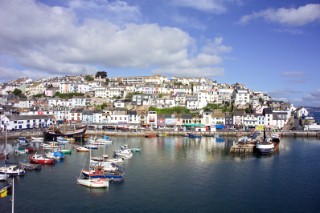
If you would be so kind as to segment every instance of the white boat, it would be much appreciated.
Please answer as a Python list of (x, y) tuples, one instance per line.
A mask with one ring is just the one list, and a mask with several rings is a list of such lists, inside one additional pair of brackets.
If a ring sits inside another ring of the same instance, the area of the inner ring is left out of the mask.
[(93, 144), (87, 144), (83, 146), (86, 148), (89, 149), (98, 149), (98, 146)]
[(25, 137), (19, 137), (18, 136), (17, 141), (20, 145), (25, 145), (29, 144), (29, 143)]
[(15, 154), (19, 155), (28, 154), (28, 150), (26, 148), (22, 147), (19, 147), (14, 150)]
[(60, 144), (64, 144), (69, 143), (69, 140), (61, 136), (57, 137), (57, 142)]
[(99, 138), (92, 138), (92, 136), (89, 140), (89, 143), (92, 144), (97, 145), (101, 145), (112, 144), (113, 141), (107, 136), (105, 135), (106, 136), (102, 136)]
[(48, 144), (46, 143), (41, 143), (40, 146), (41, 147), (44, 149), (55, 149), (59, 148), (59, 144), (58, 146), (57, 142), (49, 142)]
[(58, 151), (53, 151), (55, 152), (47, 152), (45, 155), (45, 157), (50, 158), (48, 159), (60, 160), (64, 159), (64, 154)]
[(78, 147), (76, 148), (77, 152), (89, 152), (90, 149), (83, 147)]
[(102, 167), (103, 171), (109, 172), (113, 172), (118, 171), (122, 168), (116, 164), (112, 162), (99, 162), (92, 160), (90, 160), (90, 165), (91, 167), (100, 166)]
[(0, 174), (6, 174), (10, 176), (20, 176), (25, 174), (25, 170), (24, 169), (20, 169), (18, 165), (9, 165), (11, 166), (0, 167)]
[(0, 174), (0, 181), (4, 181), (8, 179), (9, 175), (7, 174)]
[(31, 142), (43, 142), (44, 140), (44, 138), (42, 137), (31, 137)]
[(77, 181), (78, 184), (91, 188), (105, 188), (109, 187), (109, 180), (107, 179), (90, 179), (78, 178)]
[[(82, 177), (78, 177), (77, 179), (77, 183), (84, 186), (91, 188), (105, 188), (109, 187), (109, 180), (107, 179), (102, 179), (98, 178), (96, 179), (92, 179), (91, 180), (90, 175), (87, 179)], [(89, 159), (91, 159), (91, 149), (90, 151), (90, 155)], [(89, 170), (90, 168), (90, 162), (89, 164)]]
[(122, 150), (118, 150), (114, 151), (114, 154), (117, 156), (122, 157), (126, 159), (128, 159), (132, 158), (133, 155), (130, 149), (124, 149)]

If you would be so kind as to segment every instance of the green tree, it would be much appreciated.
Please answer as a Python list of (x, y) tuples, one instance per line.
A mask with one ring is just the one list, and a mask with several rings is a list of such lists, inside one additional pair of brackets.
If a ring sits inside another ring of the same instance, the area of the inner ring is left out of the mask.
[(14, 95), (17, 96), (21, 97), (22, 93), (22, 91), (20, 89), (16, 88), (15, 88), (13, 92)]
[(87, 81), (94, 81), (94, 78), (90, 75), (86, 75), (84, 79)]

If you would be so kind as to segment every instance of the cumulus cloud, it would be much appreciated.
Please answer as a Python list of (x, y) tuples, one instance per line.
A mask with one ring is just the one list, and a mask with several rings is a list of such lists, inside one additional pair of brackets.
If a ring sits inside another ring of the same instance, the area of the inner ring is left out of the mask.
[(173, 4), (182, 7), (186, 7), (206, 12), (223, 13), (227, 11), (226, 3), (230, 3), (228, 2), (234, 3), (241, 4), (241, 1), (239, 0), (196, 0), (198, 1), (192, 0), (173, 0)]
[(255, 19), (261, 18), (269, 22), (276, 23), (284, 25), (293, 26), (301, 26), (320, 21), (320, 4), (306, 4), (308, 5), (301, 6), (297, 8), (285, 8), (273, 9), (273, 8), (265, 10), (258, 12), (253, 12), (252, 14), (248, 15), (242, 16), (239, 23), (246, 24), (250, 22)]
[(139, 9), (121, 1), (116, 1), (99, 4), (100, 0), (88, 1), (72, 0), (67, 7), (57, 6), (51, 6), (32, 0), (2, 0), (0, 4), (0, 23), (1, 27), (0, 36), (0, 63), (3, 64), (7, 57), (11, 58), (11, 62), (17, 67), (23, 67), (18, 70), (29, 70), (35, 73), (43, 73), (48, 75), (81, 74), (92, 73), (96, 71), (97, 67), (118, 68), (145, 68), (152, 67), (162, 71), (166, 68), (173, 70), (180, 70), (186, 68), (201, 76), (205, 71), (208, 75), (221, 74), (221, 68), (215, 67), (223, 61), (222, 54), (231, 51), (231, 47), (225, 46), (221, 37), (208, 41), (204, 46), (195, 49), (200, 49), (198, 53), (191, 52), (196, 41), (187, 33), (177, 28), (160, 26), (156, 24), (131, 23), (119, 23), (108, 16), (103, 17), (90, 15), (86, 16), (84, 11), (95, 11), (99, 14), (108, 11), (121, 17), (121, 13), (127, 18), (121, 19), (126, 21), (132, 17), (139, 17)]

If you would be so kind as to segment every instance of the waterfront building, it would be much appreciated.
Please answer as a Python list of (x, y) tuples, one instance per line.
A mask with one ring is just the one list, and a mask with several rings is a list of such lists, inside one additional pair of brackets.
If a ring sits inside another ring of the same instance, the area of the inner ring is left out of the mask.
[(10, 130), (20, 130), (34, 128), (45, 128), (53, 124), (53, 116), (51, 115), (5, 115), (1, 120), (7, 125), (7, 129)]

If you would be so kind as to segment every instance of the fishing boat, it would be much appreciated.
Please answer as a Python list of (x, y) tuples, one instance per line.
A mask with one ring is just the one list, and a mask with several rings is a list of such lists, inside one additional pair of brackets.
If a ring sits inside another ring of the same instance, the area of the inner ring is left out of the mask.
[(21, 176), (25, 174), (25, 170), (24, 169), (20, 169), (18, 165), (10, 165), (8, 166), (0, 167), (0, 174), (6, 174), (10, 176), (10, 177), (15, 176)]
[(272, 154), (274, 152), (275, 146), (273, 142), (272, 143), (271, 139), (267, 139), (265, 129), (264, 131), (264, 135), (262, 140), (257, 142), (256, 145), (256, 152), (259, 154), (264, 154), (262, 155), (268, 154)]
[(55, 162), (55, 160), (53, 159), (48, 158), (44, 157), (40, 154), (35, 153), (34, 155), (29, 156), (29, 159), (30, 163), (41, 164), (54, 164)]
[(53, 127), (53, 129), (48, 129), (44, 131), (45, 138), (56, 138), (60, 136), (65, 137), (83, 137), (85, 132), (86, 132), (86, 126), (82, 126), (77, 128), (76, 128), (72, 130), (61, 130), (63, 129)]

